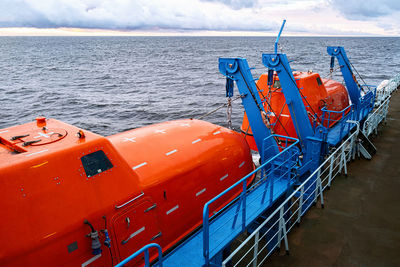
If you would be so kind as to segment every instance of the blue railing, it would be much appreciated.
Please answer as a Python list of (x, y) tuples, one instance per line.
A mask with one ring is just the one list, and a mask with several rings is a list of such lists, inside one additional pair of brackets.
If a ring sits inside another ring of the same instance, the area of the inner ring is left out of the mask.
[(321, 108), (322, 113), (321, 120), (321, 124), (327, 128), (331, 127), (338, 122), (342, 120), (353, 111), (354, 107), (353, 105), (350, 105), (345, 108), (339, 111), (333, 110), (329, 110), (325, 107)]
[[(349, 133), (352, 126), (350, 124), (346, 123), (348, 120), (356, 120), (357, 115), (354, 109), (354, 105), (349, 105), (349, 106), (340, 111), (328, 110), (325, 107), (321, 109), (323, 113), (321, 119), (322, 125), (328, 128), (332, 127), (334, 126), (339, 127), (339, 131), (335, 132), (337, 136), (337, 140), (339, 140), (343, 139), (346, 134)], [(335, 125), (337, 124), (338, 126)]]
[[(294, 167), (298, 159), (299, 153), (297, 146), (299, 140), (294, 138), (277, 135), (272, 135), (264, 139), (264, 144), (267, 143), (269, 138), (285, 138), (284, 143), (287, 147), (282, 147), (282, 151), (269, 159), (259, 167), (241, 179), (208, 202), (204, 205), (203, 214), (203, 254), (205, 261), (205, 265), (209, 264), (210, 256), (210, 236), (218, 231), (223, 227), (227, 227), (223, 223), (220, 228), (214, 229), (213, 233), (210, 233), (210, 220), (216, 217), (218, 214), (210, 217), (210, 205), (227, 194), (241, 186), (241, 190), (240, 195), (230, 202), (227, 206), (239, 200), (236, 211), (228, 221), (233, 222), (232, 227), (233, 230), (238, 230), (235, 226), (241, 212), (241, 223), (236, 224), (242, 229), (239, 230), (245, 231), (247, 223), (246, 218), (255, 214), (247, 214), (246, 203), (249, 192), (264, 183), (268, 183), (265, 190), (269, 187), (269, 196), (262, 194), (257, 198), (253, 198), (252, 202), (247, 204), (254, 203), (255, 200), (259, 200), (263, 203), (268, 200), (272, 201), (275, 197), (273, 187), (276, 183), (283, 179), (288, 180), (287, 185), (291, 185), (290, 180), (295, 179)], [(254, 180), (258, 171), (262, 172), (259, 180), (254, 182), (254, 183), (251, 187), (247, 188), (248, 180), (254, 176)], [(269, 149), (273, 149), (268, 147), (262, 150), (265, 151)], [(288, 146), (290, 139), (293, 143)]]
[(149, 252), (150, 248), (156, 248), (158, 251), (158, 262), (156, 266), (158, 266), (162, 267), (162, 251), (161, 246), (155, 243), (151, 243), (143, 247), (130, 256), (119, 263), (114, 267), (121, 267), (123, 266), (135, 258), (143, 253), (144, 253), (145, 265), (146, 267), (150, 266)]

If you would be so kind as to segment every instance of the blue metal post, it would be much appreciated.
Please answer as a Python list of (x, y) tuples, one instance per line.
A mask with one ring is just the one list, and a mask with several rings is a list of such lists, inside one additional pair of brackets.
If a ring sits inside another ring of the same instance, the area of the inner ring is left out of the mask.
[(314, 132), (309, 118), (301, 96), (291, 69), (289, 63), (285, 54), (262, 54), (262, 61), (265, 66), (271, 69), (274, 69), (278, 74), (284, 96), (289, 109), (294, 126), (302, 147), (302, 150), (305, 151), (306, 141), (307, 137), (314, 136)]
[[(240, 94), (242, 95), (242, 103), (245, 109), (253, 134), (257, 147), (261, 154), (263, 150), (263, 140), (271, 135), (271, 133), (264, 121), (266, 114), (264, 109), (256, 86), (246, 59), (242, 58), (219, 58), (219, 69), (222, 74), (231, 79), (235, 80)], [(264, 160), (265, 161), (279, 153), (279, 150), (275, 140), (273, 138), (269, 138), (266, 143), (266, 147), (272, 147), (266, 153)]]
[(282, 32), (285, 24), (286, 22), (286, 20), (284, 19), (282, 24), (278, 35), (274, 45), (275, 50), (275, 54), (277, 54), (278, 47), (278, 43)]
[(328, 46), (327, 49), (328, 54), (333, 57), (336, 57), (340, 66), (341, 71), (348, 91), (351, 101), (355, 106), (357, 113), (359, 112), (361, 92), (361, 88), (357, 82), (352, 70), (350, 62), (347, 56), (343, 47), (337, 46)]
[(144, 253), (145, 263), (145, 267), (150, 266), (149, 257), (149, 249), (153, 247), (157, 249), (158, 253), (158, 266), (162, 267), (162, 260), (163, 262), (162, 254), (162, 250), (160, 246), (158, 244), (154, 243), (150, 243), (134, 253), (130, 256), (125, 259), (116, 265), (115, 267), (122, 267), (129, 262), (143, 253)]
[(208, 203), (205, 204), (203, 211), (203, 254), (205, 261), (206, 266), (208, 266), (209, 262), (209, 206), (207, 205)]
[(242, 194), (243, 199), (242, 212), (242, 231), (245, 231), (246, 225), (246, 194), (247, 184), (247, 180), (245, 180), (243, 181)]

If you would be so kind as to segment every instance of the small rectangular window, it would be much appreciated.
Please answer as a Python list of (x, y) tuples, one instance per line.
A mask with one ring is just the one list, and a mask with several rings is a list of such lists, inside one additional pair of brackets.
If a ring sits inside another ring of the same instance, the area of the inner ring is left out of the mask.
[(100, 150), (84, 156), (81, 159), (83, 167), (87, 176), (87, 177), (91, 177), (95, 175), (105, 171), (112, 168), (113, 166), (112, 164), (105, 154), (102, 150)]
[(319, 87), (320, 86), (322, 85), (322, 81), (321, 81), (320, 77), (316, 77), (318, 78), (316, 79)]

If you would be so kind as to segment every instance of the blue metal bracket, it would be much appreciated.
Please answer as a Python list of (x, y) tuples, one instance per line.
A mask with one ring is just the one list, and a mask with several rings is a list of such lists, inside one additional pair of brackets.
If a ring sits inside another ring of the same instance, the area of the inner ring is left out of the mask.
[[(271, 135), (271, 132), (265, 123), (266, 118), (266, 114), (264, 109), (255, 83), (246, 59), (242, 58), (219, 58), (219, 69), (221, 73), (231, 80), (235, 80), (240, 94), (245, 96), (241, 98), (249, 121), (258, 150), (262, 152), (263, 140)], [(265, 160), (274, 156), (280, 152), (274, 139), (270, 137), (268, 146), (273, 147), (266, 156)]]

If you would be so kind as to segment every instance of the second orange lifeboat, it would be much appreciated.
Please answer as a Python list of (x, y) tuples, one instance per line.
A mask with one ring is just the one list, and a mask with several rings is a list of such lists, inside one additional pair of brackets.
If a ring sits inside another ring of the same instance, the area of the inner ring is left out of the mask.
[[(349, 98), (346, 88), (339, 82), (329, 79), (322, 79), (318, 73), (315, 73), (311, 72), (294, 72), (293, 74), (301, 94), (303, 98), (303, 102), (309, 115), (311, 124), (315, 125), (323, 123), (325, 127), (332, 127), (342, 117), (341, 113), (331, 113), (328, 124), (328, 119), (322, 120), (323, 114), (322, 108), (332, 111), (340, 111), (349, 106)], [(297, 138), (296, 131), (287, 105), (285, 99), (279, 79), (278, 75), (274, 74), (272, 87), (267, 85), (268, 74), (266, 73), (261, 75), (257, 83), (258, 90), (263, 103), (264, 108), (267, 113), (269, 125), (272, 132), (276, 134)], [(257, 151), (257, 147), (255, 143), (246, 113), (245, 112), (241, 127), (241, 131), (244, 135), (251, 149)]]

